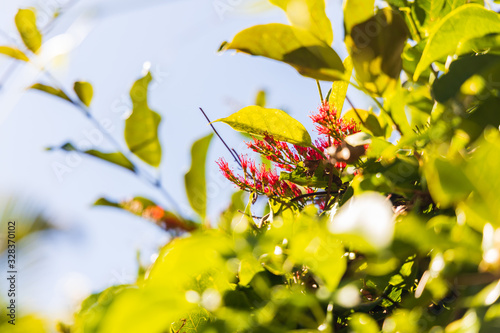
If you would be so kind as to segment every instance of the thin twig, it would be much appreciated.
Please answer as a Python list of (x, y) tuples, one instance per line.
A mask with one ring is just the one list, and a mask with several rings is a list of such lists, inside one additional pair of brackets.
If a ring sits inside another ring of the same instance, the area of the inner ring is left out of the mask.
[(328, 195), (328, 192), (324, 191), (325, 192), (322, 192), (306, 193), (293, 198), (290, 201), (292, 202), (300, 200), (305, 198), (317, 196), (324, 196)]
[(210, 120), (202, 108), (200, 107), (199, 109), (205, 117), (211, 127), (214, 132), (218, 137), (230, 153), (231, 155), (242, 169), (243, 169), (243, 167), (241, 161), (239, 157), (226, 143), (215, 128)]
[(355, 107), (348, 96), (346, 94), (346, 99), (349, 104), (354, 111), (355, 113), (359, 119), (361, 123), (364, 127), (367, 127), (364, 121), (358, 112), (357, 108)]

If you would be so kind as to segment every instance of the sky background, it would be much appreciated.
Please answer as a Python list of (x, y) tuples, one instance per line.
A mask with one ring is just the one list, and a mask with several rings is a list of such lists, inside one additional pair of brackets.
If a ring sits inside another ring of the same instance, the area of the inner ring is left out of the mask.
[[(94, 93), (91, 111), (97, 119), (112, 123), (111, 134), (125, 147), (123, 136), (124, 119), (130, 107), (128, 93), (133, 82), (140, 77), (145, 62), (150, 62), (154, 81), (150, 90), (149, 106), (163, 117), (158, 133), (164, 150), (160, 171), (165, 186), (181, 207), (183, 216), (191, 215), (185, 194), (183, 176), (190, 166), (189, 148), (195, 140), (211, 132), (198, 108), (202, 106), (212, 120), (226, 116), (252, 103), (258, 90), (265, 89), (268, 93), (268, 106), (285, 109), (313, 134), (313, 127), (308, 117), (320, 105), (315, 80), (302, 77), (291, 67), (266, 59), (241, 54), (217, 53), (220, 44), (232, 38), (237, 32), (256, 24), (287, 21), (284, 13), (261, 0), (76, 0), (50, 27), (50, 32), (43, 37), (47, 47), (38, 60), (69, 91), (75, 80), (92, 82)], [(140, 251), (142, 264), (149, 265), (160, 247), (168, 240), (168, 235), (152, 224), (123, 212), (109, 208), (90, 207), (96, 199), (103, 196), (118, 201), (139, 195), (148, 197), (167, 208), (172, 208), (154, 188), (143, 183), (129, 172), (92, 158), (76, 159), (65, 153), (44, 151), (46, 147), (60, 145), (69, 141), (80, 147), (92, 140), (100, 150), (113, 150), (112, 145), (95, 135), (95, 129), (78, 110), (68, 103), (37, 91), (26, 91), (26, 87), (38, 82), (51, 82), (36, 66), (18, 65), (6, 81), (5, 76), (12, 64), (11, 60), (0, 57), (0, 79), (3, 86), (0, 95), (0, 205), (11, 196), (39, 208), (60, 230), (24, 240), (18, 250), (19, 290), (18, 304), (22, 307), (22, 313), (36, 312), (53, 320), (69, 320), (83, 297), (114, 284), (134, 282), (137, 268), (136, 253)], [(12, 1), (0, 0), (0, 45), (20, 45), (13, 19), (18, 8), (33, 7), (38, 9), (40, 26), (45, 26), (54, 7), (65, 6), (67, 0)], [(230, 159), (222, 144), (214, 138), (209, 152), (207, 175), (210, 189), (208, 214), (214, 224), (227, 203), (233, 188), (220, 174), (214, 162), (220, 156)], [(341, 1), (328, 2), (327, 13), (332, 21), (335, 35), (334, 48), (343, 59), (347, 55), (342, 43)], [(216, 127), (228, 143), (243, 154), (242, 137), (220, 122)], [(350, 89), (349, 94), (357, 107), (366, 108), (370, 102)], [(54, 170), (63, 164), (70, 172), (60, 174)], [(5, 272), (6, 256), (2, 254), (0, 265)], [(330, 86), (326, 82), (322, 84), (325, 95)], [(1, 291), (6, 285), (4, 279), (0, 279)]]

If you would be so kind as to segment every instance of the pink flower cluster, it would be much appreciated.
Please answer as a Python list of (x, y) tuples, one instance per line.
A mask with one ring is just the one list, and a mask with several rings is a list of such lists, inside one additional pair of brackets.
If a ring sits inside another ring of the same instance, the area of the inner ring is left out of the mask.
[(337, 113), (335, 109), (331, 107), (329, 103), (325, 102), (319, 109), (319, 112), (310, 116), (311, 120), (315, 123), (315, 127), (318, 133), (323, 135), (330, 136), (333, 140), (333, 145), (336, 146), (340, 144), (342, 139), (349, 135), (356, 133), (360, 131), (358, 124), (353, 120), (345, 120), (341, 117), (337, 118)]
[(239, 157), (240, 159), (243, 170), (243, 176), (234, 174), (233, 170), (230, 169), (228, 163), (221, 157), (217, 162), (224, 176), (230, 181), (240, 188), (240, 189), (268, 196), (291, 197), (301, 195), (300, 189), (294, 184), (288, 181), (280, 180), (276, 170), (269, 169), (263, 164), (256, 168), (255, 162), (243, 155)]
[[(271, 197), (276, 196), (283, 198), (293, 198), (305, 193), (313, 194), (316, 190), (306, 187), (301, 189), (294, 183), (280, 179), (278, 171), (283, 170), (290, 173), (300, 166), (304, 167), (304, 162), (327, 160), (324, 151), (331, 146), (337, 147), (346, 136), (359, 132), (359, 125), (351, 119), (347, 121), (341, 118), (337, 118), (335, 109), (330, 107), (329, 103), (325, 102), (319, 109), (318, 113), (310, 116), (320, 136), (315, 142), (314, 147), (304, 147), (297, 145), (293, 145), (277, 140), (268, 134), (262, 139), (255, 139), (247, 143), (247, 147), (274, 163), (276, 169), (268, 168), (263, 164), (257, 167), (254, 161), (243, 155), (239, 158), (244, 175), (236, 175), (229, 167), (228, 163), (222, 158), (216, 162), (225, 177), (241, 189)], [(335, 167), (341, 169), (346, 167), (346, 163), (336, 163)], [(317, 202), (321, 207), (325, 202)]]

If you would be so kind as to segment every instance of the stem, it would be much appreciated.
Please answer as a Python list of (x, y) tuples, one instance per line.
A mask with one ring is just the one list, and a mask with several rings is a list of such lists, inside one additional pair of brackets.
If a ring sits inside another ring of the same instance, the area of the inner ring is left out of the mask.
[(202, 108), (200, 106), (200, 110), (205, 117), (211, 127), (214, 132), (218, 137), (230, 153), (231, 155), (242, 169), (243, 169), (240, 158), (239, 157), (226, 143), (215, 128), (210, 120)]
[(324, 102), (324, 100), (321, 87), (319, 81), (320, 80), (316, 80), (316, 82), (317, 86), (321, 101), (321, 104), (325, 103)]
[(367, 127), (366, 124), (358, 112), (358, 111), (351, 101), (349, 97), (346, 94), (346, 99), (349, 104), (354, 111), (357, 116), (360, 120), (361, 124), (365, 127)]
[(291, 199), (291, 202), (297, 201), (306, 198), (316, 196), (325, 196), (329, 194), (325, 191), (326, 192), (321, 192), (307, 193), (300, 195)]
[(407, 16), (412, 26), (412, 27), (415, 31), (417, 35), (416, 42), (420, 42), (422, 39), (422, 37), (416, 25), (416, 23), (413, 17), (413, 16), (409, 10), (403, 10)]
[(352, 86), (361, 91), (370, 97), (376, 104), (382, 113), (383, 112), (392, 121), (396, 129), (400, 134), (401, 136), (403, 135), (401, 130), (399, 126), (395, 121), (392, 116), (382, 105), (370, 92), (363, 87), (355, 84), (351, 82), (348, 83), (352, 85)]

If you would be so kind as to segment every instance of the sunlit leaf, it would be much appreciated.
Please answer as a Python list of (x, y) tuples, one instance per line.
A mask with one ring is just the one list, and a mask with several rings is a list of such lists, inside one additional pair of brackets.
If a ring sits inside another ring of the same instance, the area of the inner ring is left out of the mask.
[(74, 83), (74, 90), (81, 102), (88, 107), (90, 106), (92, 100), (93, 94), (93, 88), (91, 84), (87, 82), (79, 81), (78, 81)]
[(294, 234), (289, 241), (290, 245), (289, 256), (295, 263), (306, 265), (315, 275), (319, 276), (329, 290), (333, 291), (337, 288), (338, 284), (346, 269), (346, 261), (344, 255), (344, 249), (341, 243), (332, 236), (327, 230), (315, 226), (311, 226)]
[(124, 132), (125, 140), (131, 152), (145, 162), (152, 166), (157, 167), (160, 165), (162, 152), (160, 143), (158, 137), (158, 127), (162, 117), (149, 108), (147, 99), (148, 95), (148, 86), (152, 79), (151, 73), (147, 73), (147, 75), (136, 81), (130, 91), (130, 95), (133, 105), (133, 109), (131, 115), (126, 119)]
[(207, 324), (212, 318), (211, 314), (205, 309), (201, 307), (197, 307), (197, 308), (190, 312), (186, 315), (181, 317), (182, 318), (171, 325), (171, 332), (175, 332), (192, 333), (202, 332), (203, 326)]
[(474, 186), (464, 172), (462, 167), (451, 162), (440, 158), (436, 158), (426, 164), (424, 171), (428, 187), (433, 199), (443, 207), (450, 207), (452, 204), (464, 199), (474, 190)]
[(365, 21), (369, 20), (374, 14), (374, 10), (375, 0), (345, 0), (343, 9), (344, 13), (344, 22), (346, 33), (350, 33), (352, 27)]
[(473, 53), (474, 54), (483, 54), (487, 53), (492, 54), (500, 54), (500, 33), (496, 33), (494, 34), (489, 34), (485, 36), (470, 39), (461, 43), (458, 47), (456, 53), (459, 54)]
[(350, 332), (357, 333), (376, 333), (380, 331), (379, 327), (376, 321), (369, 315), (365, 313), (356, 313), (351, 316), (349, 323)]
[(372, 111), (368, 111), (360, 109), (350, 109), (342, 118), (346, 120), (353, 119), (364, 129), (375, 136), (385, 136), (386, 131), (384, 127), (383, 129), (377, 117)]
[(329, 45), (333, 42), (333, 33), (331, 23), (325, 12), (325, 0), (270, 0), (270, 2), (283, 9), (287, 14), (289, 20), (292, 25), (308, 30)]
[[(333, 82), (331, 91), (328, 100), (330, 104), (334, 107), (336, 111), (337, 117), (340, 117), (346, 97), (348, 87), (349, 83), (348, 81), (337, 81)], [(347, 57), (343, 62), (345, 69), (345, 76), (346, 80), (349, 80), (352, 74), (353, 66), (350, 57)]]
[(253, 55), (262, 56), (272, 59), (284, 62), (294, 67), (298, 72), (304, 76), (320, 80), (333, 81), (340, 79), (342, 77), (344, 70), (341, 59), (335, 51), (327, 44), (308, 31), (304, 29), (281, 24), (268, 24), (266, 25), (257, 25), (242, 31), (235, 36), (232, 42), (224, 44), (221, 48), (221, 50), (233, 49)]
[(176, 238), (162, 249), (158, 258), (150, 271), (147, 281), (149, 286), (178, 290), (184, 294), (187, 290), (193, 290), (197, 292), (201, 295), (206, 289), (213, 289), (222, 292), (230, 288), (229, 280), (234, 278), (234, 274), (229, 270), (226, 260), (229, 259), (233, 252), (229, 238), (217, 232), (213, 232), (196, 233), (186, 238)]
[(131, 285), (119, 285), (117, 286), (113, 286), (98, 293), (90, 295), (82, 302), (80, 310), (75, 315), (75, 321), (72, 330), (78, 333), (97, 332), (102, 320), (105, 316), (110, 305), (115, 301), (116, 297), (128, 289), (133, 288)]
[(438, 23), (440, 19), (446, 15), (452, 8), (447, 8), (447, 0), (419, 0), (414, 3), (414, 6), (412, 6), (413, 16), (420, 27), (419, 31), (422, 37), (426, 37), (429, 35), (430, 31), (434, 25)]
[(134, 333), (138, 332), (159, 333), (168, 332), (170, 325), (184, 314), (195, 306), (186, 302), (185, 298), (175, 292), (171, 289), (145, 288), (131, 288), (125, 290), (115, 297), (113, 301), (106, 310), (106, 314), (99, 323), (96, 333)]
[(0, 54), (3, 54), (8, 56), (12, 58), (28, 62), (29, 60), (29, 58), (20, 50), (16, 48), (7, 46), (0, 46)]
[(257, 259), (252, 256), (246, 257), (248, 258), (243, 258), (240, 262), (239, 270), (238, 272), (239, 284), (244, 286), (248, 285), (255, 275), (256, 274), (264, 270), (262, 266)]
[[(412, 78), (416, 68), (420, 60), (424, 49), (427, 42), (427, 40), (423, 40), (415, 45), (407, 44), (404, 51), (402, 55), (403, 65), (403, 70), (407, 73), (410, 78)], [(420, 76), (420, 82), (428, 82), (429, 77), (431, 73), (431, 69), (427, 68)]]
[(51, 86), (39, 83), (33, 85), (28, 89), (33, 89), (42, 91), (55, 96), (63, 99), (71, 103), (73, 103), (73, 102), (61, 89), (55, 88)]
[(402, 87), (398, 87), (398, 88), (390, 93), (387, 97), (386, 102), (384, 106), (391, 116), (394, 121), (398, 126), (403, 135), (411, 136), (415, 134), (414, 133), (410, 125), (406, 112), (406, 102), (408, 91)]
[[(456, 54), (458, 46), (462, 43), (468, 40), (484, 36), (489, 34), (500, 33), (500, 15), (475, 4), (469, 4), (460, 7), (450, 13), (439, 22), (430, 34), (428, 41), (414, 74), (414, 80), (417, 80), (423, 71), (433, 62), (443, 57), (450, 55)], [(460, 50), (461, 54), (472, 51), (461, 48)]]
[(15, 21), (17, 28), (26, 47), (34, 53), (38, 51), (42, 44), (42, 36), (36, 25), (36, 15), (34, 11), (30, 9), (19, 9), (15, 17)]
[(255, 136), (262, 137), (266, 135), (271, 135), (277, 140), (300, 145), (306, 147), (311, 146), (311, 138), (304, 126), (299, 122), (281, 110), (277, 109), (268, 109), (257, 106), (248, 106), (233, 114), (225, 118), (216, 120), (227, 124), (237, 131), (244, 132)]
[(206, 215), (207, 196), (206, 183), (206, 158), (209, 145), (214, 134), (212, 133), (198, 140), (192, 145), (191, 152), (191, 168), (185, 175), (185, 184), (187, 196), (190, 204), (194, 211), (199, 214), (202, 220), (204, 220)]
[(401, 56), (408, 36), (408, 32), (405, 21), (398, 12), (387, 8), (378, 11), (376, 15), (365, 21), (352, 27), (351, 32), (346, 38), (346, 44), (349, 50), (357, 76), (366, 89), (381, 96), (388, 88), (394, 87), (399, 77), (402, 67), (402, 60)]

